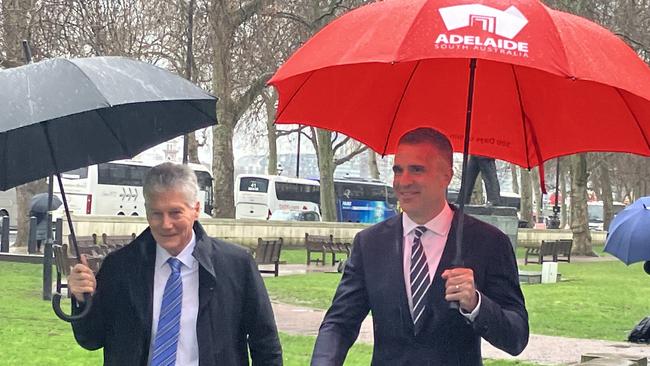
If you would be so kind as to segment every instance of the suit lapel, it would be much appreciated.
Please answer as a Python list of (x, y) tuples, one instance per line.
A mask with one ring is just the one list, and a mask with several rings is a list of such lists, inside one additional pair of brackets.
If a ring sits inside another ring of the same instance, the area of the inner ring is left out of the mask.
[(148, 228), (135, 241), (133, 245), (137, 245), (138, 249), (135, 260), (133, 264), (134, 274), (132, 278), (128, 278), (130, 303), (134, 305), (134, 310), (141, 322), (146, 345), (150, 342), (153, 308), (153, 283), (155, 260), (155, 243)]
[(399, 299), (399, 312), (402, 324), (404, 325), (408, 334), (413, 334), (414, 331), (413, 324), (408, 302), (407, 285), (404, 279), (404, 238), (402, 214), (396, 216), (392, 221), (388, 222), (387, 231), (387, 237), (392, 236), (390, 243), (390, 253), (391, 263), (388, 269), (389, 273), (387, 277), (390, 280), (395, 282), (386, 288), (391, 288), (400, 289), (397, 295)]

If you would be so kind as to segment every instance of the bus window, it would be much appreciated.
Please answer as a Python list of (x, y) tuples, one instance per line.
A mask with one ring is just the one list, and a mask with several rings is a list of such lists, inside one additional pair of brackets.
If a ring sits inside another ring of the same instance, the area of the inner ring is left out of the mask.
[(98, 164), (98, 176), (97, 178), (98, 184), (130, 186), (141, 187), (145, 176), (151, 167), (145, 166), (108, 163)]
[(250, 192), (267, 193), (268, 189), (269, 180), (265, 178), (253, 177), (241, 177), (240, 184), (239, 191)]
[(319, 204), (320, 199), (320, 193), (319, 186), (294, 183), (282, 182), (276, 181), (275, 184), (277, 199), (281, 201), (307, 201)]

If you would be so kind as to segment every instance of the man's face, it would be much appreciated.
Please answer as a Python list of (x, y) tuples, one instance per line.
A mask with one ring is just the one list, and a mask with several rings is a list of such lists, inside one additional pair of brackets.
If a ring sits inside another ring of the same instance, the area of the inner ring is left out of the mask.
[(446, 201), (446, 189), (451, 180), (452, 172), (448, 162), (443, 159), (436, 148), (429, 144), (423, 143), (419, 144), (400, 144), (397, 149), (393, 168), (394, 174), (393, 186), (401, 207), (413, 221), (419, 224), (423, 224), (435, 217), (442, 209)]
[(157, 243), (166, 250), (173, 256), (177, 255), (182, 251), (192, 238), (192, 229), (194, 222), (198, 219), (200, 206), (198, 200), (193, 207), (187, 203), (187, 200), (183, 193), (171, 190), (152, 195), (152, 196), (146, 203), (147, 219), (153, 236)]

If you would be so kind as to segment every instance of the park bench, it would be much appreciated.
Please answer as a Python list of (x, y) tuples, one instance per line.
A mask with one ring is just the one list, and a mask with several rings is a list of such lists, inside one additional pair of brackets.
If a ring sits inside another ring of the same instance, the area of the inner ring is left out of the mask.
[[(62, 288), (67, 288), (67, 284), (62, 282), (63, 278), (68, 276), (73, 266), (78, 263), (77, 259), (75, 255), (69, 255), (68, 250), (68, 245), (66, 244), (59, 245), (59, 244), (52, 245), (54, 256), (54, 260), (57, 274), (56, 275), (56, 290), (60, 293)], [(86, 258), (88, 265), (93, 272), (97, 273), (105, 256), (101, 255), (87, 254), (82, 251), (82, 247), (79, 247), (81, 254), (86, 254)]]
[[(102, 235), (102, 242), (98, 242), (98, 236), (94, 234), (87, 236), (76, 236), (78, 249), (80, 254), (85, 255), (89, 266), (94, 273), (98, 272), (105, 257), (111, 252), (118, 249), (132, 241), (135, 237), (135, 233), (129, 236), (116, 236), (110, 237), (105, 234)], [(67, 285), (62, 282), (63, 277), (67, 277), (70, 273), (71, 268), (78, 262), (76, 253), (73, 248), (71, 235), (68, 235), (68, 244), (57, 244), (53, 245), (54, 259), (57, 273), (56, 286), (57, 291), (60, 292), (62, 288), (67, 288)]]
[(571, 254), (573, 241), (570, 239), (563, 239), (556, 241), (554, 255), (554, 261), (559, 262), (565, 262), (570, 263)]
[(554, 241), (543, 240), (539, 246), (527, 246), (524, 260), (525, 264), (532, 263), (542, 264), (547, 256), (551, 257), (551, 262), (554, 257)]
[(135, 232), (130, 235), (118, 235), (108, 236), (105, 232), (102, 235), (102, 243), (111, 249), (111, 251), (121, 248), (126, 245), (130, 244), (136, 237)]
[[(524, 260), (525, 264), (532, 263), (543, 264), (544, 261), (563, 262), (570, 262), (570, 259), (572, 247), (572, 239), (562, 239), (560, 240), (543, 240), (539, 246), (526, 246), (526, 251)], [(550, 260), (544, 257), (551, 256)]]
[[(254, 256), (260, 273), (273, 273), (276, 278), (279, 273), (280, 256), (283, 243), (283, 238), (258, 238), (258, 244), (254, 252)], [(270, 264), (274, 265), (274, 269), (260, 269), (259, 265), (268, 265)]]
[(339, 240), (335, 241), (333, 240), (327, 249), (329, 250), (332, 255), (332, 265), (337, 264), (335, 263), (341, 261), (340, 257), (337, 261), (336, 256), (338, 254), (345, 254), (348, 259), (351, 251), (351, 245), (347, 242), (343, 242)]
[[(313, 262), (324, 265), (326, 257), (326, 252), (329, 251), (333, 244), (333, 235), (310, 235), (309, 233), (305, 233), (305, 246), (307, 253), (307, 265), (309, 265)], [(320, 258), (311, 259), (311, 254), (314, 253), (320, 255)]]

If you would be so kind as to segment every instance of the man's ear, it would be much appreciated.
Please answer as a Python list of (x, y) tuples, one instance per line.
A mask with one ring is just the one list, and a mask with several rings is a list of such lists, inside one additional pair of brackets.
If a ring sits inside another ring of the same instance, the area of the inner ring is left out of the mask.
[(197, 200), (193, 208), (194, 212), (195, 211), (197, 219), (199, 217), (200, 213), (200, 202), (198, 201)]

